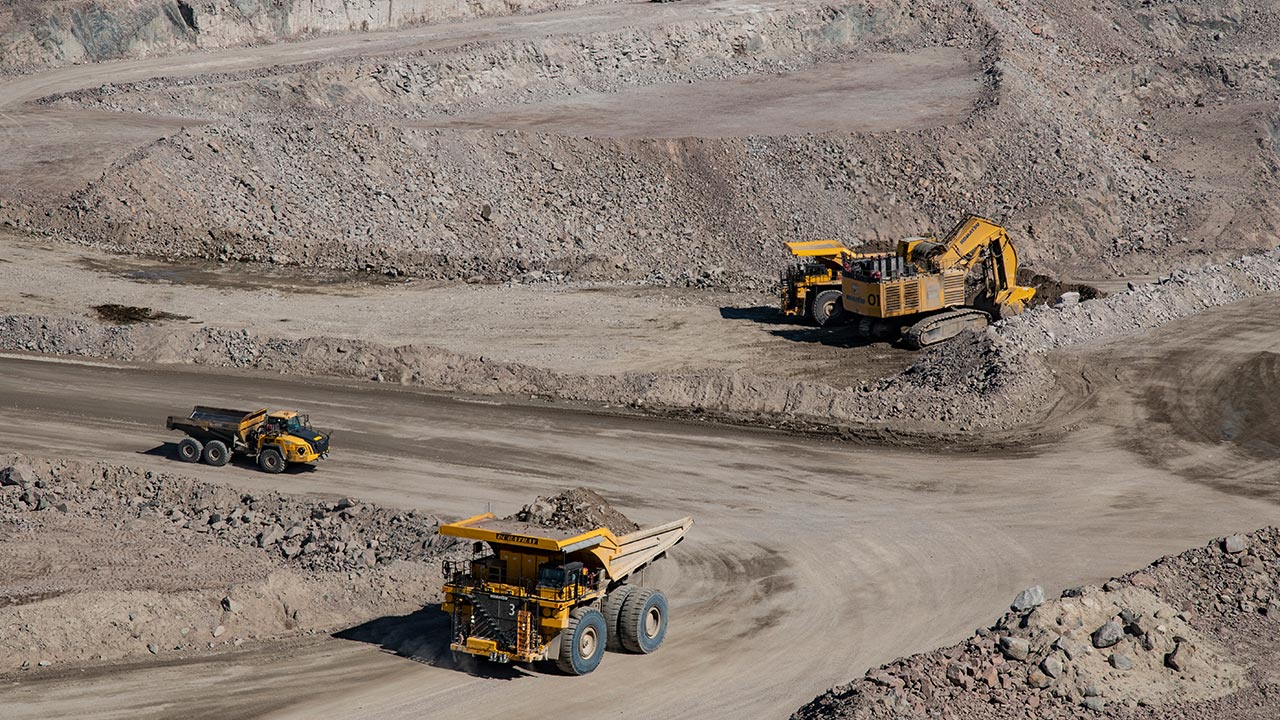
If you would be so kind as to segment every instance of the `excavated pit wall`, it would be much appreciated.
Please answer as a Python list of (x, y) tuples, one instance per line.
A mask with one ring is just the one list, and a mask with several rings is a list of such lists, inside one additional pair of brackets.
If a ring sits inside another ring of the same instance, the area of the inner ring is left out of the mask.
[(1101, 588), (1088, 586), (1066, 589), (1059, 598), (1046, 599), (1043, 587), (1029, 588), (1015, 597), (1008, 614), (957, 645), (906, 657), (866, 671), (864, 676), (826, 692), (793, 713), (792, 720), (967, 718), (978, 720), (1031, 717), (1053, 720), (1100, 718), (1203, 720), (1228, 717), (1250, 720), (1273, 717), (1274, 663), (1280, 652), (1274, 629), (1280, 618), (1277, 529), (1271, 526), (1248, 534), (1222, 537), (1202, 547), (1162, 558), (1142, 569), (1108, 581)]
[(34, 0), (18, 0), (0, 9), (0, 74), (26, 72), (63, 65), (190, 52), (194, 50), (228, 48), (296, 39), (316, 34), (376, 30), (468, 18), (535, 12), (617, 1), (611, 0), (285, 0), (110, 0), (39, 2)]
[(349, 497), (337, 501), (214, 485), (181, 476), (116, 465), (4, 454), (0, 456), (0, 593), (0, 675), (44, 666), (89, 665), (157, 656), (172, 659), (233, 650), (247, 643), (342, 630), (373, 619), (414, 613), (440, 597), (440, 558), (467, 552), (467, 545), (437, 535), (439, 520), (430, 514), (379, 507)]
[[(486, 43), (458, 49), (178, 81), (159, 80), (70, 94), (51, 102), (213, 119), (126, 156), (82, 192), (44, 207), (0, 209), (14, 224), (113, 250), (167, 257), (262, 261), (443, 279), (618, 279), (763, 288), (786, 260), (782, 240), (828, 237), (875, 246), (924, 232), (943, 232), (965, 212), (988, 214), (1010, 227), (1023, 258), (1039, 272), (1080, 277), (1161, 272), (1269, 247), (1280, 223), (1280, 170), (1267, 103), (1280, 97), (1280, 82), (1263, 70), (1279, 61), (1258, 44), (1277, 20), (1266, 8), (1244, 10), (1209, 24), (1181, 23), (1181, 44), (1145, 31), (1155, 17), (1145, 11), (1121, 15), (1107, 33), (1045, 2), (1015, 13), (982, 2), (899, 5), (832, 3), (530, 41)], [(615, 138), (528, 131), (432, 128), (431, 113), (462, 114), (554, 98), (806, 68), (831, 59), (856, 62), (867, 53), (949, 48), (970, 54), (979, 80), (971, 114), (939, 126), (888, 133), (841, 132), (690, 138)], [(1204, 175), (1201, 141), (1168, 124), (1197, 113), (1205, 98), (1224, 107), (1240, 106), (1240, 133), (1257, 126), (1230, 183)]]

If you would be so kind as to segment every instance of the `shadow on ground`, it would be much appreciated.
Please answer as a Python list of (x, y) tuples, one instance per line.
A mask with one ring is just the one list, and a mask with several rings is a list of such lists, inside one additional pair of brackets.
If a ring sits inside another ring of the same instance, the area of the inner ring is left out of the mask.
[(719, 311), (722, 318), (732, 320), (749, 320), (760, 324), (785, 325), (796, 324), (787, 316), (781, 313), (777, 307), (769, 306), (754, 306), (752, 307), (721, 307)]
[(411, 660), (438, 667), (453, 669), (473, 676), (499, 680), (512, 680), (535, 675), (528, 668), (491, 662), (467, 655), (455, 657), (449, 647), (450, 620), (437, 604), (432, 604), (408, 615), (383, 617), (334, 633), (334, 638), (376, 645), (384, 651)]
[[(138, 451), (139, 454), (155, 457), (163, 457), (171, 459), (178, 467), (174, 469), (178, 471), (183, 463), (177, 456), (177, 442), (164, 442), (146, 451)], [(228, 465), (242, 469), (259, 470), (256, 461), (239, 454), (233, 454)], [(282, 473), (286, 475), (295, 475), (311, 473), (316, 471), (316, 467), (310, 464), (296, 463), (290, 463)]]
[(776, 307), (765, 306), (753, 307), (720, 307), (721, 318), (733, 320), (745, 320), (764, 325), (785, 326), (785, 329), (770, 330), (770, 335), (798, 343), (813, 343), (842, 348), (864, 347), (878, 344), (897, 345), (888, 341), (868, 339), (859, 335), (854, 324), (848, 323), (839, 323), (826, 327), (815, 327), (790, 318), (782, 314)]

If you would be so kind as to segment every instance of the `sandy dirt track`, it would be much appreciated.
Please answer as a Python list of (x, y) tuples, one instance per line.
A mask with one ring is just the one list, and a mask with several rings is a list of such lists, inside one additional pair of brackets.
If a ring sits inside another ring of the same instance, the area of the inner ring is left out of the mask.
[(883, 54), (860, 58), (856, 62), (828, 63), (773, 77), (751, 76), (679, 86), (646, 87), (608, 94), (596, 93), (470, 115), (432, 117), (412, 125), (428, 127), (504, 128), (596, 137), (641, 138), (722, 137), (840, 131), (879, 132), (929, 127), (962, 120), (972, 111), (979, 87), (980, 68), (962, 51), (944, 47), (903, 54)]
[[(555, 699), (569, 718), (620, 714), (784, 717), (804, 700), (874, 664), (957, 639), (1004, 606), (1018, 589), (1039, 582), (1049, 590), (1096, 581), (1225, 532), (1274, 522), (1275, 506), (1265, 493), (1189, 480), (1150, 455), (1165, 435), (1147, 420), (1156, 378), (1092, 379), (1062, 411), (1065, 423), (1082, 423), (1059, 441), (955, 452), (924, 453), (812, 441), (790, 436), (534, 406), (465, 402), (380, 388), (135, 368), (114, 368), (7, 358), (0, 361), (0, 421), (6, 450), (96, 458), (173, 470), (173, 461), (153, 452), (167, 438), (157, 422), (193, 401), (296, 403), (335, 430), (336, 458), (315, 472), (269, 477), (245, 468), (193, 468), (205, 477), (232, 485), (359, 495), (378, 502), (460, 515), (486, 507), (507, 513), (532, 496), (575, 484), (594, 486), (643, 523), (687, 513), (699, 521), (689, 540), (644, 580), (669, 590), (675, 610), (669, 644), (654, 658), (609, 655), (599, 672), (582, 680), (526, 671), (475, 677), (438, 661), (430, 612), (384, 623), (372, 637), (400, 647), (405, 637), (424, 636), (407, 658), (382, 652), (373, 643), (328, 639), (263, 648), (234, 658), (117, 668), (87, 676), (44, 673), (13, 677), (0, 696), (12, 717), (412, 717), (453, 715), (482, 704), (487, 714), (510, 714)], [(1228, 364), (1258, 352), (1260, 338), (1274, 346), (1276, 334), (1252, 323), (1268, 306), (1256, 301), (1213, 311), (1162, 330), (1147, 346), (1146, 357), (1172, 375), (1187, 370), (1178, 353), (1212, 341)], [(1233, 447), (1214, 434), (1177, 438), (1182, 452), (1213, 459), (1228, 471), (1255, 466), (1257, 445)], [(1152, 427), (1148, 443), (1121, 428)]]

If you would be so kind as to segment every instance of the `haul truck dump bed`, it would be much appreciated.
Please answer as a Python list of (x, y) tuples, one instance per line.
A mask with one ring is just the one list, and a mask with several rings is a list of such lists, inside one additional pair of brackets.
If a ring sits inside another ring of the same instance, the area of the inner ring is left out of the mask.
[(440, 535), (476, 540), (477, 556), (470, 561), (446, 561), (443, 610), (452, 616), (451, 649), (456, 653), (483, 657), (498, 662), (555, 660), (562, 671), (576, 676), (592, 672), (601, 662), (605, 648), (650, 654), (661, 645), (667, 630), (669, 605), (662, 591), (632, 585), (626, 581), (684, 539), (694, 520), (688, 517), (618, 537), (604, 527), (585, 532), (561, 531), (524, 523), (496, 519), (491, 513), (440, 526)]

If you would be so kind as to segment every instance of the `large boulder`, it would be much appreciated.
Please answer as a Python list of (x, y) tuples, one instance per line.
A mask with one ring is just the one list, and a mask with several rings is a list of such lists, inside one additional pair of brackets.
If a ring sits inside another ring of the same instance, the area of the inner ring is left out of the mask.
[(0, 470), (0, 486), (21, 486), (25, 487), (34, 484), (35, 480), (35, 475), (33, 470), (29, 466), (23, 465), (13, 465)]
[(1045, 603), (1045, 594), (1043, 588), (1037, 585), (1023, 590), (1016, 595), (1010, 607), (1014, 612), (1024, 612)]

